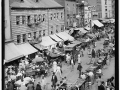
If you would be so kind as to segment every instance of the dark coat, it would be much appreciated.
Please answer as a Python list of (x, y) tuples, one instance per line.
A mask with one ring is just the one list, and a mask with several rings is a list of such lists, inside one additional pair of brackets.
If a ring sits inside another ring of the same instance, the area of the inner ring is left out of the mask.
[(28, 83), (27, 90), (34, 90), (34, 85), (33, 84), (29, 84)]
[(96, 50), (92, 49), (92, 57), (95, 58), (95, 51)]
[[(51, 80), (53, 84), (56, 83), (57, 83), (57, 76), (55, 75), (52, 75), (52, 78)], [(53, 77), (54, 76), (54, 79)]]
[(8, 90), (13, 90), (14, 88), (13, 84), (10, 82), (8, 86)]
[(41, 85), (37, 84), (36, 86), (36, 90), (42, 90), (41, 87)]
[(77, 70), (81, 71), (82, 70), (82, 66), (79, 64), (77, 68)]
[(98, 90), (105, 90), (105, 87), (102, 85), (101, 84), (98, 88)]

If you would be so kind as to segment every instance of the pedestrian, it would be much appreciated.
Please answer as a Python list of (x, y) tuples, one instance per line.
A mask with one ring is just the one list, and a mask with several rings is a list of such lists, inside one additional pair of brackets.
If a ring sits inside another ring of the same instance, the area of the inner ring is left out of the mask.
[(70, 56), (69, 52), (66, 56), (66, 61), (69, 66), (70, 63)]
[(55, 89), (56, 88), (57, 78), (57, 77), (53, 71), (52, 79), (51, 80), (52, 84), (52, 88)]
[(9, 81), (8, 84), (8, 90), (14, 90), (14, 89), (13, 85), (11, 81)]
[(101, 84), (102, 80), (101, 81), (101, 76), (99, 76), (96, 80), (97, 85), (97, 90), (98, 90), (98, 88)]
[(71, 58), (71, 71), (75, 70), (74, 69), (74, 65), (73, 58)]
[(99, 85), (98, 90), (105, 90), (105, 86), (104, 83), (105, 85), (104, 81), (102, 81), (100, 87)]
[(110, 90), (111, 83), (110, 85), (110, 79), (107, 79), (107, 80), (105, 84), (106, 90)]
[(81, 48), (81, 56), (84, 57), (83, 48)]
[(101, 71), (100, 67), (96, 73), (96, 75), (101, 76), (103, 75), (102, 70)]
[(38, 82), (38, 84), (36, 86), (36, 90), (42, 90), (41, 87), (40, 82)]
[(91, 54), (92, 55), (92, 59), (91, 59), (90, 63), (93, 63), (93, 59), (95, 59), (95, 54), (96, 56), (95, 51), (93, 48)]
[(42, 90), (45, 90), (46, 88), (46, 80), (43, 74), (41, 81)]
[(31, 80), (27, 86), (27, 90), (34, 90), (34, 85), (32, 81)]
[(94, 75), (92, 71), (89, 71), (88, 74), (88, 78), (89, 88), (91, 88), (92, 83), (93, 85), (94, 79)]
[(57, 66), (57, 62), (55, 60), (53, 63), (53, 72), (56, 73)]
[(77, 69), (79, 72), (79, 77), (80, 79), (82, 68), (81, 63), (79, 63)]
[(82, 72), (81, 75), (81, 77), (84, 81), (86, 79), (86, 75)]
[(78, 57), (78, 64), (81, 63), (81, 56), (79, 52)]
[(61, 79), (61, 67), (59, 66), (57, 66), (56, 72), (56, 76), (58, 73)]

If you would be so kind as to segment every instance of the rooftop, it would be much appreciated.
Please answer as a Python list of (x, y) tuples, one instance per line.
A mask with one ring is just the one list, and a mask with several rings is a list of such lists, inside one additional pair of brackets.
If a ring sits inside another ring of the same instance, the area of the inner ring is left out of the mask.
[(15, 8), (56, 8), (57, 7), (61, 8), (64, 6), (62, 6), (55, 1), (53, 0), (39, 0), (39, 2), (35, 2), (34, 0), (25, 0), (22, 2), (19, 0), (10, 0), (10, 7)]

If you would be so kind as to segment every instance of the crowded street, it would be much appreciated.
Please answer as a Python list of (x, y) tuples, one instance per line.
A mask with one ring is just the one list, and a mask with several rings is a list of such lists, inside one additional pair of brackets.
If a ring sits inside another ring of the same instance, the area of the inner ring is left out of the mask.
[[(74, 67), (74, 71), (71, 71), (70, 66), (67, 66), (65, 62), (62, 62), (63, 67), (62, 65), (63, 74), (62, 72), (62, 77), (65, 77), (66, 76), (68, 80), (68, 82), (70, 85), (76, 82), (77, 79), (79, 79), (78, 76), (79, 78), (79, 73), (77, 69), (78, 63), (76, 63)], [(115, 61), (114, 63), (115, 58), (113, 57), (110, 63), (110, 64), (107, 69), (103, 70), (103, 74), (104, 74), (102, 77), (105, 82), (108, 78), (109, 78), (113, 76), (114, 76), (115, 65), (114, 67)], [(87, 48), (84, 52), (84, 57), (81, 58), (82, 62), (81, 60), (83, 68), (82, 71), (83, 72), (91, 65), (87, 65), (87, 62), (91, 61), (90, 60), (90, 59), (87, 54), (88, 50), (87, 52)], [(45, 90), (52, 90), (50, 89), (51, 87), (51, 83), (52, 85), (51, 80), (52, 74), (51, 72), (50, 76), (46, 77), (46, 84), (49, 85), (45, 87), (48, 88)], [(102, 40), (96, 42), (96, 48), (95, 49), (103, 48), (102, 47), (104, 39), (100, 39)], [(35, 84), (37, 84), (40, 80), (38, 77), (35, 81)], [(94, 84), (91, 90), (96, 90)], [(60, 79), (59, 80), (60, 82)]]
[(103, 5), (103, 2), (98, 2), (98, 0), (5, 0), (5, 16), (4, 20), (5, 26), (5, 48), (3, 60), (4, 73), (3, 78), (4, 78), (3, 83), (4, 90), (115, 90), (115, 29), (114, 4), (114, 0), (105, 0)]

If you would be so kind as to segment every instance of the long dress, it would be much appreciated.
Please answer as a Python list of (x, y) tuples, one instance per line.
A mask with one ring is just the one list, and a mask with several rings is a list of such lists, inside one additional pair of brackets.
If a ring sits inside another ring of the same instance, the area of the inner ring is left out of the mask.
[(53, 62), (53, 72), (56, 72), (57, 68), (57, 63), (55, 62)]

